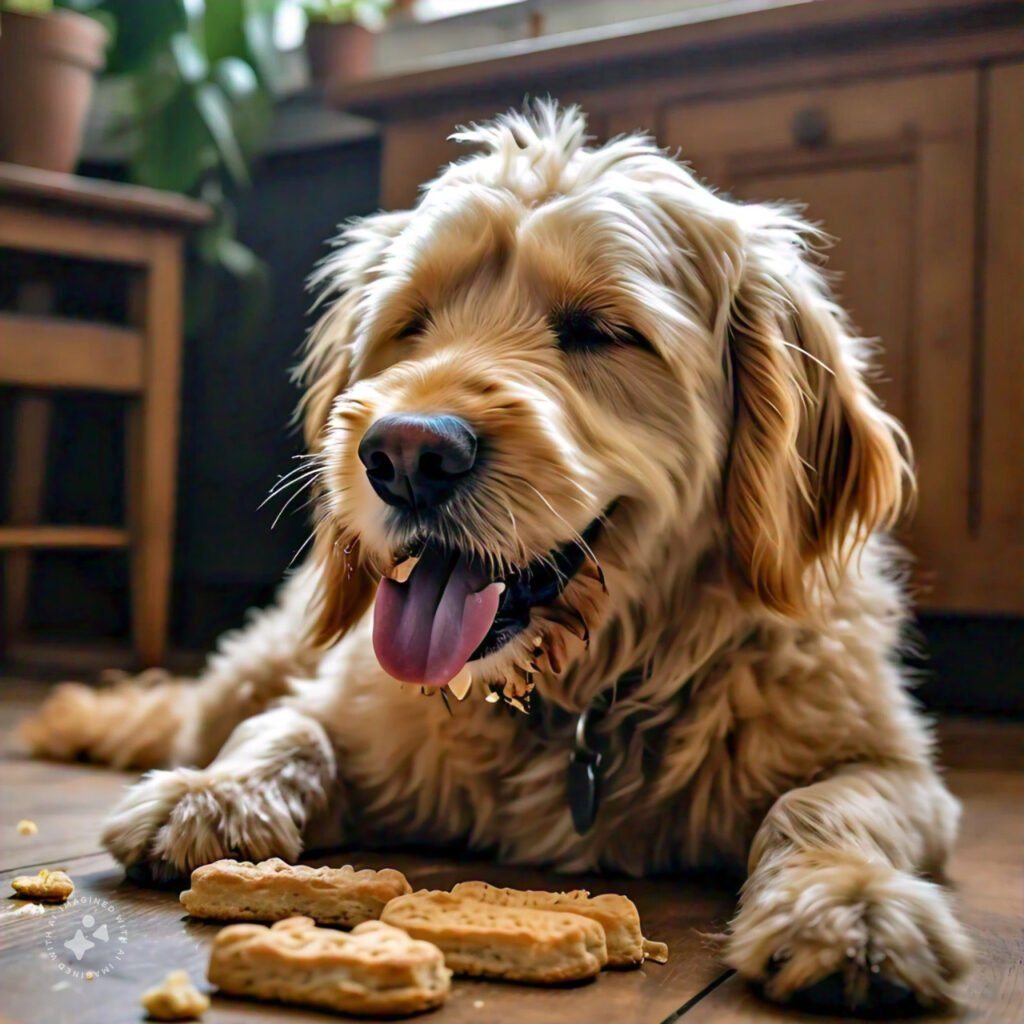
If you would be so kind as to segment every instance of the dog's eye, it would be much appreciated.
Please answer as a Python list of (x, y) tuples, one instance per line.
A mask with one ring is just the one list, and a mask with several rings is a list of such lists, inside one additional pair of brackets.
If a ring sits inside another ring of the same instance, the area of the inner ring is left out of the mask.
[(555, 311), (550, 318), (550, 326), (558, 341), (560, 347), (566, 352), (590, 352), (611, 346), (622, 345), (634, 346), (650, 350), (651, 346), (643, 336), (633, 329), (615, 324), (596, 316), (587, 310), (574, 307), (568, 307)]
[(414, 312), (402, 327), (395, 334), (396, 339), (402, 340), (421, 335), (430, 323), (430, 318), (429, 313), (425, 310), (421, 309)]

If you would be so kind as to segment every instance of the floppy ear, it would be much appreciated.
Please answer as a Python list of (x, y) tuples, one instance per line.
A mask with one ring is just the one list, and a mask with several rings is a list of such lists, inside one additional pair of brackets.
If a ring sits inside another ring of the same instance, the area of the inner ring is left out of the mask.
[(360, 620), (372, 603), (379, 580), (373, 575), (361, 556), (358, 536), (345, 536), (328, 524), (318, 527), (312, 560), (317, 567), (317, 584), (310, 606), (309, 638), (316, 647), (326, 647), (342, 637)]
[(296, 419), (302, 421), (307, 447), (312, 451), (319, 450), (329, 415), (335, 400), (352, 382), (353, 349), (360, 316), (360, 307), (368, 289), (378, 278), (390, 244), (410, 220), (410, 211), (374, 214), (351, 222), (333, 244), (333, 251), (321, 263), (309, 280), (310, 289), (319, 292), (314, 307), (326, 307), (307, 337), (301, 359), (292, 376), (305, 390), (296, 410)]
[(807, 262), (803, 224), (780, 214), (774, 224), (752, 233), (743, 274), (730, 311), (726, 358), (732, 384), (734, 419), (724, 497), (734, 570), (745, 590), (769, 609), (795, 615), (807, 610), (806, 576), (812, 562), (822, 566), (830, 580), (876, 529), (892, 526), (906, 508), (914, 489), (909, 443), (900, 425), (882, 409), (865, 381), (866, 344), (851, 334), (844, 314), (830, 298), (821, 274)]
[[(335, 252), (323, 262), (311, 280), (311, 286), (322, 290), (317, 304), (329, 304), (307, 339), (304, 355), (294, 375), (306, 388), (295, 414), (302, 421), (307, 448), (313, 454), (323, 453), (331, 414), (337, 400), (357, 378), (354, 355), (362, 306), (368, 290), (378, 278), (390, 243), (408, 221), (408, 212), (376, 214), (353, 223), (341, 235)], [(321, 493), (312, 559), (318, 570), (316, 589), (311, 604), (310, 636), (313, 643), (323, 647), (344, 635), (363, 616), (373, 599), (377, 582), (360, 554), (359, 537), (342, 527), (337, 510), (323, 506), (330, 496)]]
[(322, 448), (324, 431), (335, 400), (351, 383), (352, 341), (355, 311), (360, 293), (354, 289), (337, 300), (331, 308), (322, 315), (307, 339), (305, 354), (295, 372), (295, 377), (303, 383), (304, 390), (296, 410), (296, 420), (301, 420), (306, 447), (311, 452), (317, 452)]

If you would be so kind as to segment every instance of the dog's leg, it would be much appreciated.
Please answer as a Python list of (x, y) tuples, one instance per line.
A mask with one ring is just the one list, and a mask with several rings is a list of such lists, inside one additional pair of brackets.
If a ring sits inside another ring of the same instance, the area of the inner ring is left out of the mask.
[(151, 772), (132, 788), (104, 825), (103, 844), (123, 864), (155, 879), (182, 876), (197, 866), (224, 857), (257, 860), (278, 856), (293, 862), (303, 850), (303, 834), (309, 819), (334, 797), (338, 786), (334, 748), (320, 723), (293, 706), (278, 706), (240, 723), (214, 761), (204, 769), (181, 768)]
[(906, 1010), (918, 1005), (943, 1007), (955, 1004), (972, 959), (969, 939), (953, 913), (947, 893), (936, 883), (921, 876), (940, 872), (956, 829), (959, 807), (930, 768), (849, 765), (823, 781), (783, 795), (770, 810), (755, 837), (750, 856), (750, 873), (726, 941), (725, 960), (743, 975), (761, 984), (767, 997), (829, 1012)]
[(70, 682), (58, 686), (39, 711), (20, 725), (19, 736), (35, 755), (65, 760), (82, 758), (119, 767), (149, 768), (171, 764), (208, 764), (239, 722), (261, 711), (287, 690), (289, 676), (312, 673), (319, 655), (306, 640), (305, 619), (312, 579), (306, 569), (285, 582), (275, 606), (255, 614), (244, 628), (224, 636), (198, 680), (176, 679), (159, 672), (148, 672), (101, 689)]

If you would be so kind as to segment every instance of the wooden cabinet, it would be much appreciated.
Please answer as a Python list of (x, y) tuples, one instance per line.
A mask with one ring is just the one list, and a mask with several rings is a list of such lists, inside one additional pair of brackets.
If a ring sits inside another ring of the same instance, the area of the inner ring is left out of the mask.
[(840, 298), (864, 335), (880, 339), (878, 392), (889, 409), (906, 425), (915, 447), (920, 493), (916, 516), (903, 533), (917, 560), (922, 603), (945, 608), (969, 608), (987, 602), (993, 581), (977, 573), (977, 559), (964, 560), (963, 553), (974, 541), (976, 394), (971, 385), (977, 341), (973, 312), (978, 77), (973, 70), (901, 79), (767, 93), (753, 98), (669, 106), (661, 112), (657, 134), (664, 145), (676, 148), (702, 178), (739, 199), (796, 202), (836, 240), (826, 255)]
[(729, 16), (725, 5), (680, 12), (675, 21), (515, 44), (348, 86), (334, 98), (338, 105), (379, 120), (384, 138), (383, 203), (391, 207), (412, 202), (416, 186), (457, 150), (444, 139), (453, 125), (521, 104), (523, 95), (551, 95), (584, 106), (597, 139), (644, 127), (691, 164), (702, 178), (739, 199), (795, 201), (837, 241), (826, 253), (838, 293), (864, 335), (880, 339), (877, 391), (888, 408), (906, 424), (915, 447), (920, 494), (916, 515), (902, 535), (914, 555), (920, 605), (943, 611), (1022, 615), (1024, 601), (1024, 5), (1003, 0), (831, 0), (825, 2), (753, 6), (747, 13)]
[(984, 101), (983, 166), (981, 215), (983, 227), (979, 239), (979, 318), (980, 346), (976, 354), (977, 430), (973, 436), (976, 464), (974, 503), (971, 512), (971, 541), (964, 559), (973, 563), (981, 607), (994, 607), (1001, 611), (1024, 611), (1024, 63), (1001, 66), (986, 72), (981, 84)]

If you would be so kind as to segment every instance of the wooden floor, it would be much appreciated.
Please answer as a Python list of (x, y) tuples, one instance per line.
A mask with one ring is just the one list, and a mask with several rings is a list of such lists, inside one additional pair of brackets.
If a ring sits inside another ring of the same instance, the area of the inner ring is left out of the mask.
[[(0, 903), (0, 1021), (21, 1024), (118, 1024), (143, 1020), (138, 995), (172, 968), (184, 968), (205, 985), (205, 967), (214, 927), (185, 918), (174, 893), (141, 888), (127, 881), (97, 843), (98, 824), (132, 776), (91, 767), (39, 763), (22, 758), (10, 735), (12, 725), (42, 697), (43, 685), (0, 680), (0, 755), (3, 761), (0, 806), (0, 886), (6, 891), (10, 877), (48, 867), (66, 867), (86, 902), (37, 912), (13, 900)], [(603, 975), (594, 983), (558, 991), (457, 980), (449, 1005), (428, 1018), (432, 1024), (571, 1024), (577, 1022), (724, 1024), (824, 1020), (768, 1007), (716, 961), (701, 936), (723, 926), (735, 896), (726, 882), (701, 879), (649, 882), (566, 878), (497, 867), (486, 862), (461, 863), (431, 858), (351, 852), (315, 862), (399, 867), (416, 887), (447, 887), (464, 878), (481, 878), (499, 884), (553, 888), (574, 885), (627, 892), (640, 907), (648, 936), (670, 943), (669, 964)], [(1024, 726), (962, 720), (942, 723), (943, 757), (951, 787), (965, 804), (962, 836), (952, 867), (961, 913), (976, 939), (979, 964), (971, 984), (969, 1009), (959, 1016), (937, 1018), (983, 1024), (1018, 1024), (1024, 1013)], [(325, 1021), (324, 1015), (215, 997), (204, 1024)], [(82, 926), (95, 945), (79, 961), (63, 946)], [(26, 817), (40, 826), (36, 836), (20, 837), (15, 824)]]

